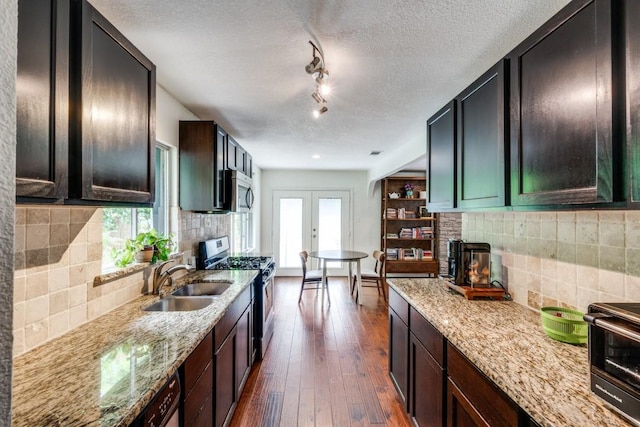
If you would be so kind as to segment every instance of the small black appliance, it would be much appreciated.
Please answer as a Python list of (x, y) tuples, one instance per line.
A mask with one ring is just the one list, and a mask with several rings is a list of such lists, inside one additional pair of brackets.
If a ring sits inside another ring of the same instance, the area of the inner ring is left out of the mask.
[(593, 303), (588, 308), (588, 313), (584, 315), (584, 320), (589, 324), (588, 341), (588, 348), (590, 367), (590, 382), (592, 391), (635, 425), (640, 427), (640, 303)]
[(458, 286), (485, 287), (490, 287), (491, 282), (490, 265), (490, 244), (484, 243), (467, 242), (457, 239), (450, 239), (447, 245), (448, 267), (448, 279)]

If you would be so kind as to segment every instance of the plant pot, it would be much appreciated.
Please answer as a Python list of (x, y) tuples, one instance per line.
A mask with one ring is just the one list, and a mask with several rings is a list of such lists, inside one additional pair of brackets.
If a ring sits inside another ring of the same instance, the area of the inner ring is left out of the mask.
[(146, 262), (151, 262), (154, 252), (154, 248), (152, 247), (145, 247), (144, 249), (137, 252), (135, 256), (136, 261), (141, 263)]

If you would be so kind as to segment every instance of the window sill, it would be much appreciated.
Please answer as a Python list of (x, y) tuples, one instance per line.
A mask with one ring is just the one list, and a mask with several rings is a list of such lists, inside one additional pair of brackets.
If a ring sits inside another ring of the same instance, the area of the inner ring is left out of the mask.
[(93, 286), (95, 287), (100, 286), (113, 281), (129, 276), (144, 270), (152, 264), (149, 263), (135, 263), (123, 268), (115, 268), (100, 275), (94, 277)]
[[(145, 263), (135, 263), (123, 268), (112, 267), (112, 269), (107, 271), (100, 275), (94, 277), (93, 286), (94, 287), (100, 286), (113, 281), (132, 275), (141, 271), (145, 271), (149, 267), (155, 266), (155, 264)], [(178, 252), (170, 255), (168, 260), (179, 261), (183, 256), (183, 252)]]

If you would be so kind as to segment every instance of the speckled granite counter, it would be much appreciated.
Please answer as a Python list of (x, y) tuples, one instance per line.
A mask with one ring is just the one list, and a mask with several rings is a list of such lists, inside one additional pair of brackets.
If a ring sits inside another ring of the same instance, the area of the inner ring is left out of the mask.
[(252, 281), (258, 271), (231, 270), (210, 272), (199, 271), (176, 280), (176, 286), (199, 279), (210, 280), (230, 280), (235, 283), (209, 306), (201, 310), (186, 312), (142, 312), (142, 308), (157, 300), (159, 296), (143, 296), (115, 310), (15, 359), (13, 369), (13, 427), (62, 426), (126, 426), (135, 418), (213, 326), (220, 320), (229, 306)]
[(390, 279), (390, 285), (406, 299), (455, 346), (537, 422), (544, 426), (605, 426), (610, 427), (631, 425), (611, 410), (590, 391), (587, 346), (575, 346), (559, 342), (547, 337), (541, 327), (539, 314), (514, 302), (478, 301), (469, 301), (457, 294), (451, 293), (443, 282), (437, 279)]

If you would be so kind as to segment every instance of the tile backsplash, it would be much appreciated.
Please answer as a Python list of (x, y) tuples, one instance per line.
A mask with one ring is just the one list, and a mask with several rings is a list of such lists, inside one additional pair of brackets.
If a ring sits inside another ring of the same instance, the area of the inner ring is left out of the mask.
[[(21, 354), (65, 333), (81, 324), (94, 319), (139, 296), (147, 290), (148, 269), (94, 287), (94, 278), (102, 274), (102, 212), (101, 208), (73, 207), (21, 206), (16, 208), (15, 222), (14, 319), (13, 327), (14, 339), (14, 357)], [(178, 249), (184, 252), (187, 258), (197, 254), (197, 241), (229, 233), (228, 215), (206, 215), (179, 211)]]
[(579, 211), (575, 212), (544, 212), (462, 213), (462, 236), (464, 240), (490, 243), (492, 248), (492, 277), (506, 283), (515, 301), (537, 310), (540, 306), (557, 305), (572, 307), (584, 312), (591, 302), (640, 301), (640, 211)]

